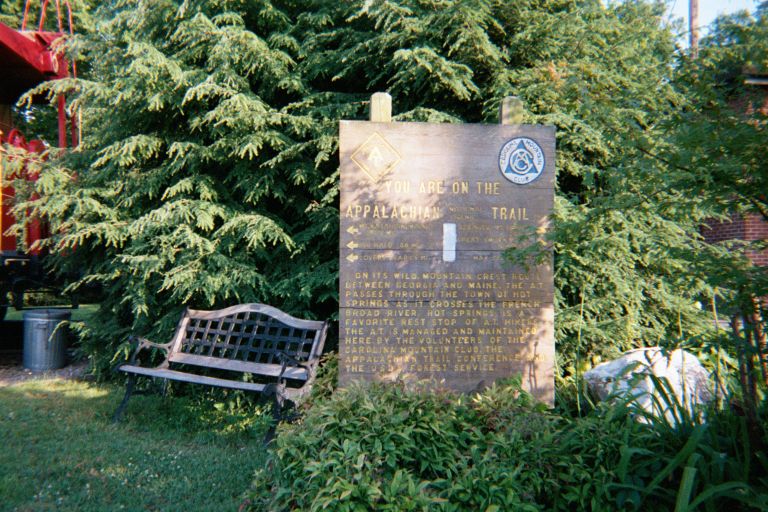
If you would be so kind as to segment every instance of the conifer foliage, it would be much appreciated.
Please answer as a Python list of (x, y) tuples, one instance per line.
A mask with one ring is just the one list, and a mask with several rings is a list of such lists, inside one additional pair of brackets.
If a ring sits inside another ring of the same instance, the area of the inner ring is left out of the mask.
[[(687, 59), (680, 65), (677, 82), (689, 101), (668, 122), (675, 144), (661, 155), (670, 187), (692, 191), (712, 214), (712, 219), (725, 219), (726, 224), (743, 215), (751, 216), (753, 222), (768, 222), (768, 166), (764, 157), (768, 134), (768, 98), (760, 80), (768, 71), (768, 4), (762, 3), (753, 16), (744, 11), (719, 18), (703, 41), (697, 59)], [(733, 334), (722, 342), (733, 347), (738, 355), (740, 383), (748, 415), (755, 423), (757, 406), (768, 382), (768, 341), (766, 334), (766, 312), (768, 289), (768, 268), (759, 256), (768, 250), (768, 241), (757, 225), (744, 228), (743, 237), (751, 241), (727, 240), (721, 243), (729, 249), (729, 260), (698, 258), (711, 282), (717, 285), (717, 295), (712, 298), (713, 308), (719, 300), (721, 315), (730, 317)]]
[[(702, 209), (676, 209), (675, 201), (688, 193), (683, 190), (667, 190), (663, 176), (639, 148), (663, 146), (666, 135), (658, 126), (682, 100), (670, 80), (675, 55), (674, 36), (665, 23), (664, 5), (654, 2), (611, 3), (607, 6), (598, 1), (552, 0), (532, 2), (406, 0), (337, 3), (317, 2), (316, 13), (307, 17), (323, 30), (307, 31), (300, 68), (309, 81), (337, 92), (388, 90), (394, 95), (395, 120), (442, 122), (498, 122), (498, 102), (507, 95), (521, 96), (528, 111), (524, 122), (554, 125), (557, 129), (558, 178), (553, 239), (556, 265), (556, 335), (561, 361), (568, 366), (582, 353), (600, 356), (638, 345), (698, 334), (705, 328), (696, 298), (708, 287), (689, 265), (691, 255), (703, 249), (697, 229), (704, 216)], [(651, 181), (658, 187), (652, 194), (641, 193)], [(512, 251), (510, 255), (520, 258), (528, 254)]]
[[(83, 334), (95, 344), (88, 349), (109, 359), (129, 331), (165, 336), (183, 307), (217, 307), (239, 302), (269, 302), (303, 314), (309, 307), (332, 303), (335, 293), (336, 210), (329, 205), (327, 176), (317, 170), (326, 158), (311, 145), (312, 118), (292, 113), (286, 105), (304, 96), (292, 51), (297, 43), (289, 36), (277, 37), (287, 22), (268, 2), (210, 1), (176, 3), (176, 1), (118, 1), (101, 12), (103, 22), (91, 37), (73, 44), (85, 49), (83, 57), (91, 67), (90, 78), (45, 85), (55, 90), (72, 89), (82, 116), (83, 141), (81, 147), (48, 170), (39, 181), (44, 200), (36, 207), (55, 223), (58, 235), (52, 241), (60, 269), (82, 271), (82, 285), (93, 281), (103, 287), (105, 298), (99, 314), (99, 323)], [(314, 315), (328, 313), (328, 309), (314, 309)]]
[(339, 119), (365, 119), (369, 94), (386, 90), (394, 96), (395, 121), (497, 122), (498, 104), (505, 95), (519, 95), (528, 107), (525, 122), (557, 126), (558, 181), (553, 242), (556, 253), (557, 340), (564, 363), (578, 359), (580, 351), (600, 354), (698, 329), (700, 318), (694, 299), (704, 284), (687, 271), (686, 256), (696, 250), (696, 215), (674, 208), (675, 193), (662, 187), (653, 195), (641, 195), (641, 184), (659, 178), (635, 148), (637, 140), (659, 145), (658, 124), (679, 99), (668, 79), (674, 53), (673, 36), (663, 23), (664, 5), (646, 1), (604, 4), (598, 0), (501, 1), (497, 0), (356, 0), (351, 2), (271, 0), (115, 0), (104, 5), (94, 36), (74, 41), (91, 67), (88, 79), (46, 85), (50, 90), (72, 89), (83, 118), (83, 146), (47, 169), (39, 183), (43, 199), (34, 206), (54, 223), (57, 235), (50, 241), (62, 270), (79, 269), (85, 282), (99, 282), (106, 290), (100, 321), (85, 338), (98, 341), (107, 357), (130, 330), (160, 337), (170, 332), (183, 305), (204, 308), (248, 301), (264, 301), (307, 316), (333, 316), (337, 305), (338, 216), (337, 129)]

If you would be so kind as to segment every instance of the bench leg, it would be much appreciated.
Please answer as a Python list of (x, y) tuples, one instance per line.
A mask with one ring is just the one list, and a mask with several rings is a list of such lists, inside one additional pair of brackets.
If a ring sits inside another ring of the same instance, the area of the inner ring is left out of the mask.
[(274, 398), (272, 406), (273, 411), (273, 418), (275, 421), (277, 423), (283, 419), (283, 411), (285, 399), (283, 391), (284, 386), (278, 385), (276, 389), (274, 394)]
[(161, 397), (166, 398), (168, 394), (169, 383), (169, 379), (162, 379), (162, 381), (160, 393)]
[(281, 383), (277, 384), (271, 384), (267, 386), (263, 392), (264, 396), (272, 398), (271, 402), (272, 414), (272, 422), (264, 438), (264, 443), (265, 445), (269, 444), (274, 437), (277, 425), (283, 418), (282, 413), (285, 399), (284, 392), (285, 385)]
[(126, 407), (128, 401), (133, 393), (136, 380), (136, 374), (130, 374), (127, 381), (126, 386), (126, 391), (124, 397), (115, 412), (113, 416), (113, 422), (119, 422)]

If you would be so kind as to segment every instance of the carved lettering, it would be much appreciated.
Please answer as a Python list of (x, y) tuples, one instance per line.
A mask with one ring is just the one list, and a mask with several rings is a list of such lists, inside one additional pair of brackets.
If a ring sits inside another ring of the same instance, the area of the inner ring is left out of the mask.
[[(550, 128), (521, 127), (441, 125), (402, 123), (341, 122), (339, 152), (341, 158), (339, 316), (340, 383), (344, 385), (354, 380), (433, 379), (461, 391), (474, 390), (480, 381), (488, 382), (518, 373), (536, 396), (551, 401), (553, 385), (553, 292), (551, 263), (525, 268), (505, 261), (504, 250), (535, 242), (524, 237), (533, 227), (539, 237), (545, 232), (552, 206), (554, 138)], [(542, 148), (545, 168), (540, 177), (520, 185), (503, 173), (519, 172), (516, 167), (500, 167), (501, 147), (513, 139), (529, 139)]]

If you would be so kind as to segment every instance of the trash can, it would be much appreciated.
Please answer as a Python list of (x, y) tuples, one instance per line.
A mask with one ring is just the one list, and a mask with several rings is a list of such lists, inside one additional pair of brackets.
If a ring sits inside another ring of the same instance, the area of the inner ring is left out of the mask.
[(23, 314), (24, 325), (23, 348), (23, 364), (24, 368), (34, 371), (52, 370), (61, 368), (65, 365), (67, 337), (66, 329), (56, 329), (60, 322), (70, 320), (71, 312), (67, 310), (57, 309), (41, 309), (28, 311)]

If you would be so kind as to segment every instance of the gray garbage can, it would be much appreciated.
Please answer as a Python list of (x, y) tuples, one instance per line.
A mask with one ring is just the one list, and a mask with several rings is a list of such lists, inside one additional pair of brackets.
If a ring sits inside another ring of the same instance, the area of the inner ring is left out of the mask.
[(24, 312), (23, 363), (24, 368), (34, 371), (52, 370), (61, 368), (65, 365), (67, 336), (66, 329), (56, 329), (59, 323), (71, 319), (71, 311), (59, 309), (41, 309)]

